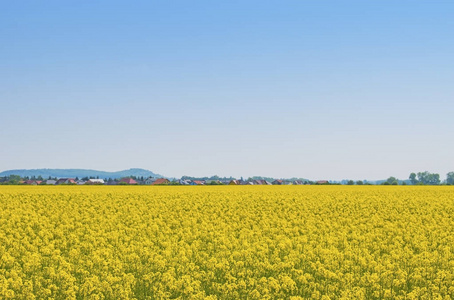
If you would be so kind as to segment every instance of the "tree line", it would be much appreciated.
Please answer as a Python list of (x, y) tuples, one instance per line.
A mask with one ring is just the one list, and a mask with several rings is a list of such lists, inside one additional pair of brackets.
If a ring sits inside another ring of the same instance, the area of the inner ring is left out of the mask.
[(438, 185), (444, 183), (444, 184), (453, 185), (454, 183), (454, 172), (449, 172), (446, 176), (446, 180), (443, 182), (441, 182), (440, 177), (440, 175), (436, 173), (430, 173), (426, 170), (425, 172), (411, 173), (409, 177), (410, 182), (415, 185)]
[[(442, 181), (438, 173), (431, 173), (427, 171), (423, 171), (425, 172), (411, 173), (409, 176), (408, 180), (400, 180), (395, 177), (391, 176), (386, 180), (378, 184), (385, 185), (405, 185), (409, 184), (414, 185), (454, 185), (454, 172), (450, 172), (446, 174), (446, 180)], [(366, 182), (349, 180), (346, 185), (356, 185), (371, 184)]]

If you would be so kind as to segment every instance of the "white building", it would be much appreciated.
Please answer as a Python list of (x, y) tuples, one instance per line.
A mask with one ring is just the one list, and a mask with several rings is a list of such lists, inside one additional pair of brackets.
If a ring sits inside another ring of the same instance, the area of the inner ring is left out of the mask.
[(103, 179), (90, 179), (86, 182), (89, 184), (103, 184), (105, 183)]

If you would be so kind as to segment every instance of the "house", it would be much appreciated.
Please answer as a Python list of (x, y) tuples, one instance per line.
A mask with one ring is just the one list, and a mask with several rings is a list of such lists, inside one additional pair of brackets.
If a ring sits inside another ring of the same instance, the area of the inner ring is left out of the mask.
[(119, 182), (119, 184), (134, 185), (138, 184), (137, 183), (137, 181), (131, 178), (122, 178)]
[(293, 184), (296, 185), (303, 185), (304, 184), (303, 181), (299, 180), (297, 180), (293, 181)]
[(55, 185), (57, 181), (55, 180), (50, 179), (45, 181), (46, 185)]
[(254, 180), (254, 184), (257, 185), (271, 185), (273, 184), (265, 180)]
[(326, 184), (330, 183), (326, 180), (320, 180), (315, 182), (317, 183), (315, 184)]
[(85, 183), (88, 184), (92, 184), (90, 185), (97, 184), (103, 184), (105, 183), (103, 179), (90, 179)]
[(24, 182), (24, 184), (31, 185), (39, 185), (43, 182), (39, 180), (28, 180)]
[(146, 179), (145, 182), (146, 185), (150, 185), (154, 183), (152, 182), (155, 182), (157, 178), (151, 177), (150, 177)]
[(76, 183), (78, 185), (84, 185), (86, 182), (83, 180), (77, 180)]
[(231, 180), (229, 183), (229, 185), (240, 185), (241, 184), (240, 180)]
[(170, 181), (168, 179), (164, 178), (159, 178), (155, 180), (152, 184), (153, 185), (165, 185), (170, 183)]
[(283, 180), (275, 180), (271, 183), (274, 185), (282, 185), (283, 184)]
[(185, 185), (190, 185), (191, 183), (191, 181), (189, 180), (184, 180), (180, 179), (178, 182), (180, 183), (178, 184)]
[(204, 185), (205, 183), (203, 181), (197, 180), (193, 180), (193, 183), (196, 185)]
[(57, 185), (66, 184), (76, 184), (76, 182), (74, 178), (61, 178), (57, 180), (55, 184)]

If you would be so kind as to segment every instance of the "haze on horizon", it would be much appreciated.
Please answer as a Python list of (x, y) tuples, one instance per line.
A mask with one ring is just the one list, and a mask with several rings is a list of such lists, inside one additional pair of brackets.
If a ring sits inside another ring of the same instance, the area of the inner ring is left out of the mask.
[(454, 3), (447, 1), (255, 1), (134, 1), (91, 1), (63, 2), (54, 0), (39, 3), (35, 1), (3, 2), (0, 7), (0, 169), (75, 168), (115, 171), (138, 167), (168, 176), (240, 176), (301, 177), (313, 179), (382, 179), (392, 176), (405, 180), (411, 172), (426, 171), (440, 173), (441, 177), (454, 170), (453, 149), (454, 79)]

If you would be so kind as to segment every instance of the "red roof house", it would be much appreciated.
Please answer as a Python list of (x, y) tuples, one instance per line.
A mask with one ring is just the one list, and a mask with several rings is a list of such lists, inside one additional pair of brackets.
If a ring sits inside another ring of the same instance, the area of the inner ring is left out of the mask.
[(38, 185), (42, 183), (42, 181), (36, 180), (28, 180), (24, 182), (25, 184), (30, 185)]
[(240, 185), (241, 184), (239, 180), (231, 180), (229, 183), (229, 185)]
[(163, 178), (160, 178), (156, 180), (151, 184), (154, 185), (159, 185), (168, 184), (171, 182), (167, 179)]
[(76, 184), (76, 183), (75, 179), (71, 178), (61, 178), (57, 180), (56, 185), (63, 184)]
[(137, 184), (137, 181), (133, 180), (135, 179), (129, 178), (122, 178), (119, 182), (119, 184), (135, 185)]

